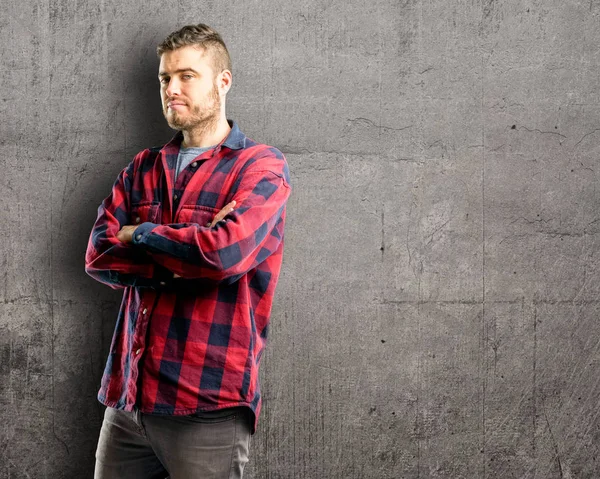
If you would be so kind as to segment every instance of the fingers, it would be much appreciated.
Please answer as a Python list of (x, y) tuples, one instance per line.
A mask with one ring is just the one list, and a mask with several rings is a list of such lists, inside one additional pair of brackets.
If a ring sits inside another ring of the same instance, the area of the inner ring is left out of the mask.
[(226, 214), (227, 214), (232, 211), (233, 211), (234, 208), (232, 208), (236, 205), (236, 201), (234, 200), (233, 200), (222, 208), (222, 209), (219, 213), (226, 211), (225, 215)]
[(132, 241), (133, 233), (137, 227), (137, 225), (124, 225), (117, 233), (116, 238), (120, 241), (124, 243), (128, 243)]
[(210, 227), (212, 227), (217, 223), (225, 218), (226, 215), (233, 211), (236, 201), (234, 200), (223, 207), (215, 216), (212, 222), (211, 221)]

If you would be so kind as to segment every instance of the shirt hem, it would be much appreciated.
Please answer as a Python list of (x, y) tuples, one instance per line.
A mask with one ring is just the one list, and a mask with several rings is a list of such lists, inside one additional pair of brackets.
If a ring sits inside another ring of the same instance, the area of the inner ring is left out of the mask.
[[(142, 414), (173, 416), (181, 416), (204, 412), (212, 412), (230, 408), (242, 407), (246, 407), (251, 414), (250, 423), (252, 436), (256, 431), (258, 420), (256, 415), (256, 411), (252, 408), (251, 403), (245, 402), (238, 402), (225, 405), (220, 405), (215, 407), (199, 408), (193, 408), (166, 410), (161, 411), (160, 407), (152, 410), (137, 408)], [(119, 401), (108, 401), (98, 396), (98, 401), (105, 406), (129, 412), (133, 411), (136, 406), (135, 404), (124, 404)]]

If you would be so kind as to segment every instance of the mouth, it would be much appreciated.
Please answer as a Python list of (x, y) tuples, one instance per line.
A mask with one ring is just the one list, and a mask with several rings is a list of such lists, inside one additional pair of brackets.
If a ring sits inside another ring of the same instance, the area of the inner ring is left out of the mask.
[(186, 106), (184, 102), (178, 101), (171, 101), (167, 103), (167, 109), (177, 110), (181, 110), (182, 109)]

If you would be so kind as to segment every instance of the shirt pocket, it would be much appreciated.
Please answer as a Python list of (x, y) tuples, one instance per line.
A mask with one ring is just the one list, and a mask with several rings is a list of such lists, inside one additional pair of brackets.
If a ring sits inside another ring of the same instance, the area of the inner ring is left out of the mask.
[(200, 226), (207, 227), (211, 224), (215, 216), (220, 210), (212, 207), (201, 205), (183, 205), (179, 212), (177, 221), (180, 223), (194, 223)]
[(141, 203), (132, 204), (130, 214), (130, 224), (137, 225), (148, 222), (160, 224), (161, 212), (161, 204), (158, 202), (141, 202)]

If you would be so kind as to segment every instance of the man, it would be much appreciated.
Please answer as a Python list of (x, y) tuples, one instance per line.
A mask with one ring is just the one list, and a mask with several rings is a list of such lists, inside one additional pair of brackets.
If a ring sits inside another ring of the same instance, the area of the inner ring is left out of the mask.
[(172, 33), (158, 48), (160, 90), (164, 115), (169, 125), (179, 131), (169, 144), (140, 152), (119, 175), (109, 196), (100, 205), (86, 253), (86, 273), (115, 289), (125, 290), (98, 398), (107, 407), (96, 453), (96, 478), (238, 478), (248, 460), (249, 440), (255, 430), (262, 404), (257, 372), (267, 335), (273, 296), (281, 266), (286, 202), (290, 193), (288, 163), (279, 150), (246, 138), (235, 122), (225, 119), (225, 98), (233, 82), (229, 54), (218, 32), (201, 23)]

